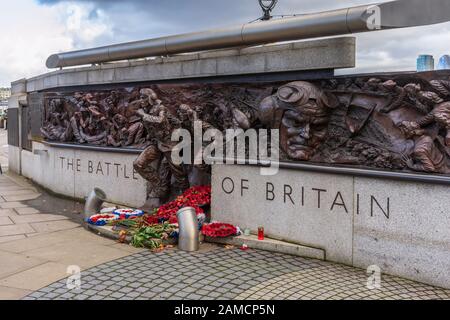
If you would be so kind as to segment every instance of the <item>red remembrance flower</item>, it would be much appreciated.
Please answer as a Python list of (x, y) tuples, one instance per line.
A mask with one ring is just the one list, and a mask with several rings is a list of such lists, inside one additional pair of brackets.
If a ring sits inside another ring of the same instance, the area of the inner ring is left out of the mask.
[(222, 223), (213, 223), (209, 224), (205, 224), (202, 228), (202, 233), (206, 236), (215, 238), (232, 236), (237, 234), (237, 228), (234, 226), (230, 224)]
[(189, 189), (182, 195), (176, 198), (175, 200), (164, 205), (159, 208), (156, 215), (158, 218), (168, 220), (175, 221), (177, 212), (184, 207), (191, 207), (195, 208), (197, 214), (202, 214), (205, 212), (201, 206), (208, 205), (211, 203), (211, 187), (207, 186), (197, 186)]

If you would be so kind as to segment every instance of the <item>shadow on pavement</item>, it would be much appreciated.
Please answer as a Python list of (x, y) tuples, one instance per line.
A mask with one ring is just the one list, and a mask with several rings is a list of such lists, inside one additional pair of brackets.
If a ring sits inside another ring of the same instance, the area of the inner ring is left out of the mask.
[(21, 203), (38, 210), (42, 213), (51, 214), (61, 215), (66, 217), (82, 225), (83, 217), (82, 213), (84, 208), (84, 202), (79, 201), (67, 198), (61, 197), (51, 194), (44, 189), (34, 184), (33, 185), (41, 195), (39, 198), (25, 201), (21, 201)]

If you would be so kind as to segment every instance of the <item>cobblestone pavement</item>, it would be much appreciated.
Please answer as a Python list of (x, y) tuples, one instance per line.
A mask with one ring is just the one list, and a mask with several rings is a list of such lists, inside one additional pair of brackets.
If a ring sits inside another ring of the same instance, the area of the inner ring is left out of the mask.
[(450, 291), (390, 276), (382, 276), (382, 289), (370, 290), (366, 288), (367, 276), (364, 270), (331, 263), (285, 255), (253, 250), (245, 251), (212, 246), (210, 250), (190, 254), (175, 250), (167, 250), (161, 253), (145, 251), (98, 266), (82, 273), (82, 290), (69, 291), (66, 287), (66, 280), (62, 280), (29, 295), (24, 299), (95, 300), (129, 299), (149, 300), (170, 299), (174, 300), (231, 299), (239, 300), (272, 299), (322, 299), (450, 299)]

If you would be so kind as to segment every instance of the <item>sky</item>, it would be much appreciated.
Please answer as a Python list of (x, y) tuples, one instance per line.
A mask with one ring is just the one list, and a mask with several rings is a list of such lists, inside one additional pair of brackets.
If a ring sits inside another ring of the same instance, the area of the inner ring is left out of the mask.
[[(9, 86), (12, 81), (41, 74), (50, 71), (44, 66), (48, 56), (54, 53), (175, 34), (202, 30), (252, 21), (262, 15), (258, 0), (71, 0), (16, 0), (2, 2), (2, 17), (0, 21), (0, 87)], [(347, 73), (414, 70), (417, 56), (421, 54), (433, 54), (436, 60), (444, 54), (450, 54), (450, 22), (433, 26), (368, 33), (357, 35), (357, 68), (343, 71)], [(370, 3), (370, 0), (280, 0), (273, 14), (278, 15), (285, 14), (314, 12)]]

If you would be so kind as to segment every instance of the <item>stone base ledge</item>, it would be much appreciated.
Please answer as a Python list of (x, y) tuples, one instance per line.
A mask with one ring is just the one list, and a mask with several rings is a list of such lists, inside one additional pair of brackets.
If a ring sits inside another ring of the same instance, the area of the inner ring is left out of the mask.
[(224, 238), (215, 238), (207, 237), (205, 238), (206, 242), (214, 243), (219, 244), (232, 245), (241, 247), (245, 244), (251, 249), (255, 249), (278, 253), (280, 253), (309, 258), (321, 260), (325, 261), (325, 256), (326, 254), (324, 250), (305, 246), (281, 241), (267, 238), (261, 241), (257, 237), (253, 235), (247, 236), (241, 235), (243, 236)]
[[(324, 261), (325, 259), (325, 250), (289, 243), (267, 238), (263, 241), (259, 241), (256, 236), (243, 236), (223, 238), (218, 238), (204, 237), (200, 234), (200, 242), (204, 242), (216, 244), (240, 246), (240, 247), (244, 244), (248, 245), (250, 249), (255, 249), (278, 253), (286, 254), (308, 258), (316, 259)], [(85, 224), (86, 228), (100, 236), (118, 241), (120, 237), (118, 233), (113, 231), (112, 226), (96, 226), (88, 224)], [(170, 239), (163, 242), (166, 245), (177, 245), (177, 239)], [(131, 241), (131, 237), (127, 236), (123, 243), (129, 244)]]

